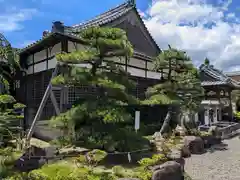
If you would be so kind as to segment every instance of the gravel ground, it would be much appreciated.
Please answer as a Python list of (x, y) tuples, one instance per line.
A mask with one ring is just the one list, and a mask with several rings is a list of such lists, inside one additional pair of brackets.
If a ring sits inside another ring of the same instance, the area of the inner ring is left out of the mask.
[[(201, 155), (193, 155), (189, 158), (185, 159), (186, 163), (185, 166), (185, 170), (193, 180), (240, 180), (240, 139), (237, 137), (231, 139), (223, 141), (223, 145), (219, 145), (212, 148), (212, 149), (205, 153)], [(224, 144), (226, 145), (228, 146), (224, 146)]]

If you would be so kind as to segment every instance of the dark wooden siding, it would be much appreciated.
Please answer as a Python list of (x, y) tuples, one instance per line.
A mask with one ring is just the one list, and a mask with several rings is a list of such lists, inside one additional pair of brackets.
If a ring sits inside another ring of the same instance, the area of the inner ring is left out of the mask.
[[(31, 121), (36, 113), (45, 92), (47, 86), (50, 80), (52, 72), (52, 70), (42, 72), (38, 73), (24, 77), (23, 80), (24, 84), (22, 84), (22, 88), (26, 89), (26, 93), (25, 97), (24, 102), (27, 106), (27, 107), (26, 111), (29, 113), (26, 113), (27, 118)], [(68, 88), (68, 97), (69, 104), (65, 104), (63, 104), (63, 107), (68, 107), (70, 103), (71, 104), (72, 104), (78, 99), (87, 95), (91, 95), (96, 96), (97, 94), (97, 89), (96, 89), (92, 87), (82, 86), (80, 87), (72, 87)], [(135, 81), (137, 85), (135, 89), (133, 89), (130, 93), (140, 99), (144, 99), (145, 97), (145, 92), (148, 87), (153, 85), (157, 83), (157, 80), (137, 77), (130, 77), (131, 79)], [(45, 106), (42, 114), (40, 119), (43, 120), (49, 119), (50, 117), (55, 115), (55, 111), (49, 96), (49, 98)], [(55, 96), (58, 102), (58, 105), (60, 105), (60, 90), (56, 91), (54, 91)], [(30, 113), (31, 115), (28, 114)]]

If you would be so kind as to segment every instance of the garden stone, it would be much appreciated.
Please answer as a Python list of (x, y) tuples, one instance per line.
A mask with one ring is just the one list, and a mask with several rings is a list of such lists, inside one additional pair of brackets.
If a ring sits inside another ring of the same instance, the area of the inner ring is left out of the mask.
[(180, 164), (174, 161), (168, 161), (161, 165), (157, 166), (153, 169), (154, 171), (152, 176), (152, 180), (182, 180), (183, 178), (183, 173)]
[(186, 158), (191, 157), (191, 153), (189, 149), (186, 145), (183, 144), (181, 147), (181, 151), (182, 157)]
[(208, 135), (210, 136), (203, 136), (202, 138), (204, 142), (205, 148), (209, 148), (213, 145), (220, 144), (221, 142), (221, 138), (216, 137), (212, 135)]
[(186, 130), (182, 127), (178, 125), (177, 126), (175, 129), (176, 134), (177, 134), (181, 136), (185, 136), (186, 134)]
[(175, 161), (181, 165), (181, 168), (184, 173), (184, 169), (185, 161), (182, 156), (181, 150), (177, 149), (173, 149), (172, 151), (171, 149), (171, 152), (167, 154), (167, 158), (171, 160), (171, 161)]
[(200, 154), (204, 153), (204, 142), (201, 137), (193, 136), (185, 136), (184, 139), (184, 146), (185, 146), (190, 149), (191, 154)]
[(217, 139), (221, 139), (221, 134), (222, 134), (217, 126), (211, 126), (208, 131), (209, 134), (217, 138)]

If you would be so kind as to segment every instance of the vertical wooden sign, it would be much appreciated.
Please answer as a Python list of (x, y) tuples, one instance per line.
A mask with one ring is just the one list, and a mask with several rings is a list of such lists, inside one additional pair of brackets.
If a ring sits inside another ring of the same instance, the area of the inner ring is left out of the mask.
[(139, 129), (140, 127), (140, 111), (135, 111), (135, 127), (136, 133)]

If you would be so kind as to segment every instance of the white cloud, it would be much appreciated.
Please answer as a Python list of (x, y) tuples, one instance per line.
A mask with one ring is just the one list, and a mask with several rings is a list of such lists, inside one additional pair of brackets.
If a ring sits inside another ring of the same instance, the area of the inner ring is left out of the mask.
[(211, 63), (217, 67), (226, 71), (233, 70), (240, 70), (240, 61), (237, 59), (240, 58), (240, 29), (239, 20), (233, 12), (229, 13), (228, 8), (231, 3), (231, 0), (225, 1), (219, 0), (218, 6), (214, 6), (210, 4), (205, 0), (154, 0), (151, 6), (145, 14), (149, 17), (144, 20), (146, 25), (161, 48), (163, 49), (167, 48), (168, 43), (173, 47), (185, 50), (192, 58), (196, 65), (200, 65), (207, 56), (211, 61)]
[(29, 45), (37, 41), (31, 40), (26, 40), (21, 43), (18, 43), (16, 46), (16, 47), (21, 48), (27, 47)]
[(21, 23), (32, 18), (33, 14), (34, 14), (38, 11), (35, 9), (22, 9), (18, 10), (15, 8), (10, 9), (12, 10), (2, 13), (0, 11), (0, 32), (9, 32), (22, 29), (23, 27), (23, 25)]

